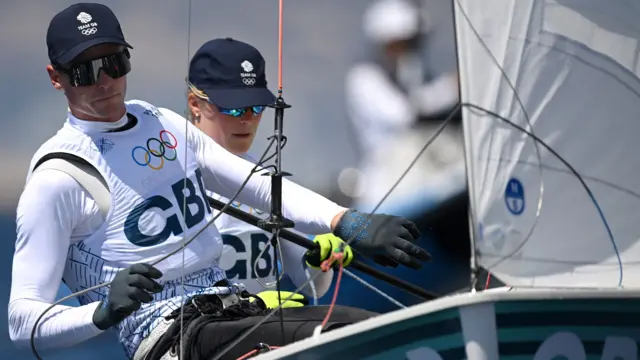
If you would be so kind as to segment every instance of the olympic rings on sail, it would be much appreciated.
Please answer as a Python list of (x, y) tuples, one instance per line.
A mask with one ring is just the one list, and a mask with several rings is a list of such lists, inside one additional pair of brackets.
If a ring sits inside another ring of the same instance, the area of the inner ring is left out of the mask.
[[(163, 168), (165, 161), (174, 161), (177, 157), (177, 150), (178, 142), (176, 137), (172, 133), (167, 130), (162, 130), (159, 134), (159, 138), (149, 138), (146, 143), (146, 148), (141, 146), (137, 146), (132, 149), (132, 157), (135, 163), (143, 167), (147, 166), (153, 170), (159, 170)], [(159, 158), (159, 164), (155, 165), (152, 165), (152, 157)], [(170, 149), (171, 156), (167, 155), (167, 149)], [(144, 157), (144, 162), (138, 159)], [(164, 134), (167, 140), (163, 139)], [(135, 157), (137, 153), (139, 157)]]

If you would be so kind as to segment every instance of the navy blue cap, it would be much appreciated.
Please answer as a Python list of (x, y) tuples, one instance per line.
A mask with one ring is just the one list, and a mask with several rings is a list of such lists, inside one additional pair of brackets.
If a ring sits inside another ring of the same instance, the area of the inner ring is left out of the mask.
[(49, 58), (52, 64), (67, 64), (90, 47), (105, 43), (113, 43), (132, 48), (125, 40), (119, 21), (113, 12), (106, 5), (94, 3), (78, 3), (68, 7), (55, 15), (49, 25), (46, 39)]
[(256, 48), (243, 42), (229, 38), (210, 40), (197, 50), (190, 62), (188, 81), (198, 89), (204, 92), (212, 103), (221, 108), (244, 108), (253, 106), (270, 105), (274, 103), (276, 98), (274, 94), (268, 90), (265, 72), (265, 60)]

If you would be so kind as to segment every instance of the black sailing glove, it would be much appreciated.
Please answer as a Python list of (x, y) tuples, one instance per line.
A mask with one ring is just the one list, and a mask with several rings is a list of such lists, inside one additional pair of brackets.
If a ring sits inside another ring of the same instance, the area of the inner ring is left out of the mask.
[(357, 251), (383, 265), (395, 267), (399, 263), (416, 270), (422, 267), (420, 261), (429, 261), (431, 256), (428, 252), (414, 244), (421, 235), (414, 223), (403, 217), (381, 214), (362, 213), (351, 209), (344, 213), (333, 232), (338, 237), (342, 239)]
[(163, 275), (160, 271), (150, 265), (144, 264), (135, 264), (127, 268), (122, 270), (117, 273), (112, 282), (107, 297), (98, 306), (93, 315), (93, 322), (99, 329), (104, 330), (118, 324), (127, 317), (141, 307), (141, 303), (148, 303), (152, 301), (154, 297), (149, 293), (157, 293), (162, 291), (162, 286), (151, 279), (158, 279)]

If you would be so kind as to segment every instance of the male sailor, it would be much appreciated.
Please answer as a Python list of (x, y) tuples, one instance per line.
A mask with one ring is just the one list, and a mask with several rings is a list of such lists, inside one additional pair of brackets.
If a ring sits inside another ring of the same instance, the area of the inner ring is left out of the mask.
[[(13, 265), (8, 324), (11, 340), (19, 347), (28, 347), (35, 319), (54, 302), (61, 278), (73, 292), (111, 281), (110, 287), (103, 287), (79, 297), (80, 307), (56, 306), (44, 317), (35, 333), (36, 349), (73, 346), (114, 327), (128, 357), (154, 359), (187, 343), (186, 359), (210, 359), (228, 342), (238, 338), (241, 332), (263, 319), (266, 309), (261, 301), (246, 301), (242, 284), (229, 282), (219, 265), (222, 243), (218, 229), (208, 225), (214, 215), (204, 199), (205, 188), (232, 199), (253, 168), (253, 164), (228, 152), (182, 117), (172, 112), (161, 113), (151, 104), (138, 100), (126, 101), (126, 76), (131, 69), (129, 44), (125, 39), (119, 22), (108, 6), (92, 3), (77, 3), (56, 14), (50, 22), (46, 39), (50, 64), (47, 69), (53, 87), (64, 92), (70, 110), (61, 129), (40, 147), (32, 158), (26, 183), (17, 208), (17, 237)], [(392, 262), (415, 265), (428, 257), (428, 253), (413, 244), (420, 235), (414, 224), (401, 217), (362, 213), (342, 207), (286, 179), (283, 183), (283, 214), (296, 223), (298, 230), (310, 234), (332, 233), (343, 239), (353, 239), (352, 248), (367, 256), (385, 256)], [(284, 335), (277, 320), (267, 321), (221, 358), (234, 359), (251, 350), (256, 344), (283, 345), (309, 336), (325, 315), (321, 307), (283, 308)], [(99, 173), (111, 193), (110, 206), (105, 213), (100, 210), (96, 201), (73, 177), (51, 168), (38, 171), (38, 167), (57, 157), (87, 163)], [(271, 209), (270, 177), (252, 176), (236, 199), (242, 203), (264, 211)], [(372, 317), (377, 314), (351, 308), (336, 307), (328, 324), (330, 329)], [(201, 229), (201, 234), (180, 252), (152, 266), (165, 255), (175, 251)], [(224, 315), (232, 308), (239, 320), (221, 321), (204, 308)], [(155, 346), (159, 337), (178, 339), (165, 348)], [(190, 319), (180, 318), (181, 308)]]

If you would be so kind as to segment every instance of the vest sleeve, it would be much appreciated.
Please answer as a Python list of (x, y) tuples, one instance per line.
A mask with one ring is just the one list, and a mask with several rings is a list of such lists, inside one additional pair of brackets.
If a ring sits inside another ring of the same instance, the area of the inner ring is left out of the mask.
[[(29, 348), (32, 328), (40, 314), (55, 300), (61, 281), (74, 227), (86, 219), (83, 203), (88, 196), (80, 186), (68, 175), (55, 170), (44, 170), (33, 175), (25, 187), (21, 195), (17, 209), (17, 237), (13, 260), (11, 289), (8, 313), (9, 334), (12, 341), (18, 348)], [(92, 322), (92, 315), (98, 303), (93, 303), (82, 306), (56, 306), (40, 321), (35, 343), (37, 349), (72, 346), (102, 333)]]
[[(190, 146), (196, 154), (197, 160), (202, 170), (206, 189), (231, 199), (249, 175), (255, 165), (248, 161), (229, 152), (189, 122), (187, 137)], [(323, 234), (331, 231), (331, 222), (335, 216), (346, 209), (320, 195), (294, 183), (285, 178), (282, 185), (283, 207), (283, 215), (296, 222), (296, 229), (304, 233), (313, 234)], [(235, 200), (263, 211), (269, 212), (271, 204), (271, 178), (255, 172)], [(162, 109), (165, 116), (172, 118), (183, 127), (186, 120), (176, 113)]]

